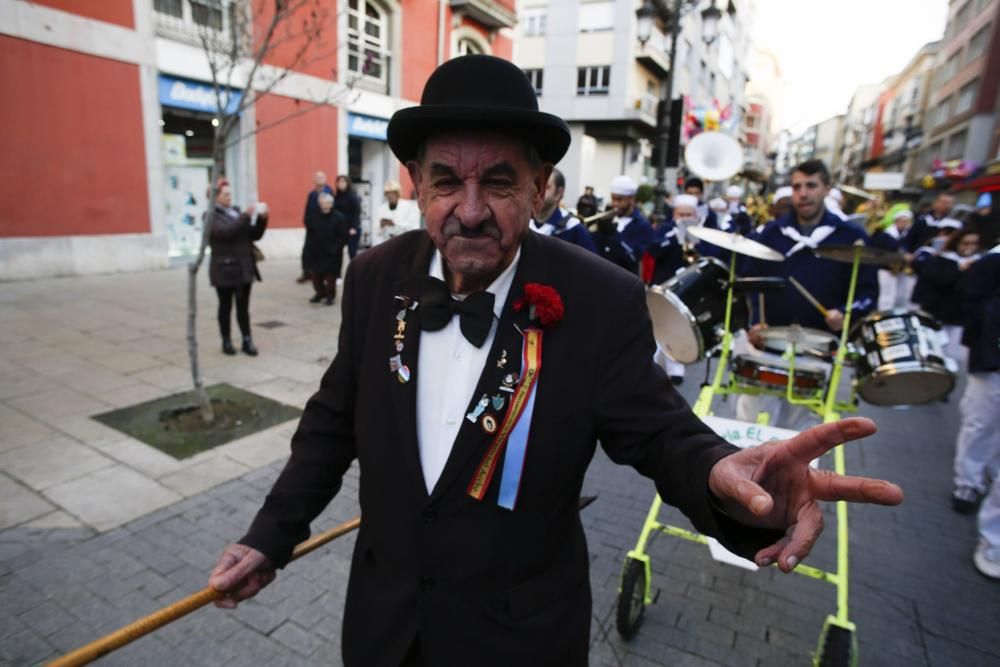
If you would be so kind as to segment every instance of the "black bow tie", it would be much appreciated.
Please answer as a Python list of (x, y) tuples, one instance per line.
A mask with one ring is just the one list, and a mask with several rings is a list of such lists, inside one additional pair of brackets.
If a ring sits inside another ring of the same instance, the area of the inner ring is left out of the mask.
[(489, 334), (494, 316), (493, 310), (495, 298), (493, 293), (482, 291), (468, 295), (464, 300), (453, 299), (445, 281), (429, 276), (425, 276), (422, 295), (420, 300), (421, 328), (427, 331), (437, 331), (445, 327), (455, 314), (459, 315), (461, 332), (469, 342), (477, 347), (481, 347)]

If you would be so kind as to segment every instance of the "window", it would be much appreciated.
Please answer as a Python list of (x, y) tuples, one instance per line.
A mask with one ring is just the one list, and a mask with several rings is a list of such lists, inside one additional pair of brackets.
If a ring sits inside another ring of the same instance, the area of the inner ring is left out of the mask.
[(937, 76), (937, 85), (941, 86), (948, 82), (957, 72), (960, 50), (951, 55), (938, 71)]
[(379, 80), (384, 80), (386, 75), (387, 55), (387, 18), (379, 6), (370, 0), (349, 0), (348, 11), (348, 70)]
[(978, 31), (969, 42), (968, 48), (966, 53), (965, 62), (968, 63), (981, 55), (985, 49), (989, 38), (990, 30), (992, 26), (988, 24)]
[(948, 120), (950, 113), (951, 97), (948, 97), (940, 102), (934, 110), (932, 114), (931, 121), (932, 126), (936, 126), (941, 124)]
[(543, 69), (527, 69), (523, 71), (531, 83), (536, 95), (537, 96), (541, 96), (543, 87)]
[(164, 14), (178, 18), (183, 18), (183, 11), (182, 0), (154, 0), (154, 10), (159, 13)]
[(582, 3), (579, 5), (578, 26), (580, 32), (612, 31), (614, 27), (614, 2), (606, 1), (596, 2)]
[(195, 24), (221, 31), (223, 27), (221, 2), (209, 0), (191, 0), (191, 5), (192, 19)]
[(961, 7), (955, 15), (954, 28), (954, 32), (957, 33), (961, 31), (965, 26), (970, 18), (971, 6), (971, 0), (965, 3), (965, 5)]
[(963, 158), (967, 135), (967, 132), (963, 130), (952, 135), (947, 141), (947, 146), (944, 159), (947, 160), (958, 159)]
[(975, 9), (974, 13), (977, 14), (985, 8), (987, 4), (989, 4), (991, 0), (977, 0)]
[(523, 36), (542, 36), (546, 34), (546, 18), (547, 16), (545, 8), (535, 8), (523, 10), (521, 18)]
[(457, 55), (483, 54), (484, 50), (478, 43), (471, 39), (467, 38), (463, 38), (458, 41), (457, 48)]
[(578, 67), (577, 95), (599, 95), (608, 94), (609, 90), (610, 74), (610, 66)]
[(978, 79), (972, 81), (961, 88), (958, 94), (955, 110), (956, 115), (961, 114), (972, 108), (975, 99), (978, 83)]

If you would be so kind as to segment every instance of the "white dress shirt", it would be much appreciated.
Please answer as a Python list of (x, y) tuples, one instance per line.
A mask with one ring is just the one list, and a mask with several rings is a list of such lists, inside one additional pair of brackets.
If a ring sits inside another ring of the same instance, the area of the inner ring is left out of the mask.
[[(455, 317), (439, 331), (422, 331), (417, 366), (417, 432), (420, 460), (427, 492), (431, 493), (441, 474), (472, 400), (472, 396), (486, 363), (496, 332), (501, 311), (508, 295), (520, 256), (520, 248), (513, 261), (486, 290), (495, 295), (494, 308), (495, 320), (485, 341), (479, 349), (467, 341), (460, 331), (459, 317)], [(441, 253), (435, 250), (428, 274), (434, 277), (444, 280)], [(521, 350), (508, 350), (508, 355), (521, 356)]]

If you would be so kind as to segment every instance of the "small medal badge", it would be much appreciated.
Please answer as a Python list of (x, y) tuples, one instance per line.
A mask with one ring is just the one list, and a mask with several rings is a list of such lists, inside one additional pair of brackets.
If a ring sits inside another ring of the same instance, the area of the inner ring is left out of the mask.
[(407, 312), (405, 308), (399, 311), (396, 316), (397, 321), (401, 322), (405, 320), (406, 314)]
[(395, 348), (397, 352), (402, 352), (404, 348), (404, 343), (400, 340), (396, 340), (395, 343)]
[(393, 298), (396, 304), (400, 309), (414, 308), (416, 304), (411, 297), (407, 296), (402, 296), (398, 295)]
[(498, 425), (497, 419), (491, 414), (485, 414), (482, 419), (481, 425), (484, 432), (488, 434), (492, 434), (496, 432)]
[(498, 412), (502, 410), (505, 403), (505, 398), (502, 394), (497, 394), (492, 397), (491, 403), (494, 410)]
[(485, 393), (472, 411), (465, 416), (471, 423), (476, 423), (489, 404), (489, 398)]
[(390, 358), (389, 363), (391, 372), (396, 373), (403, 367), (401, 356), (398, 354)]
[(400, 383), (407, 383), (410, 379), (411, 375), (410, 370), (407, 365), (402, 365), (397, 372), (397, 378)]
[(499, 389), (504, 392), (513, 393), (514, 391), (514, 385), (516, 381), (516, 377), (513, 373), (509, 373), (503, 377), (503, 385)]
[(504, 349), (499, 360), (497, 362), (497, 368), (503, 369), (506, 365), (507, 361), (507, 351)]
[(405, 334), (406, 324), (405, 320), (397, 321), (397, 331), (395, 335), (393, 339), (401, 341), (405, 338)]

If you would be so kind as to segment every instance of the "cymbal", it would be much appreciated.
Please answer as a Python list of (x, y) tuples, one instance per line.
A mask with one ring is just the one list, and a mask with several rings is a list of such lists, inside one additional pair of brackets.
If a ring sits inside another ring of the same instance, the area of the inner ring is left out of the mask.
[(897, 266), (903, 262), (902, 256), (897, 252), (874, 246), (862, 245), (845, 245), (830, 245), (817, 248), (813, 251), (816, 256), (847, 263), (853, 263), (857, 252), (860, 264), (890, 267)]
[(800, 348), (819, 348), (826, 347), (837, 340), (836, 335), (825, 331), (803, 327), (799, 325), (767, 327), (760, 330), (759, 334), (765, 342), (784, 346), (788, 344), (793, 344)]
[(780, 262), (786, 260), (783, 255), (767, 246), (742, 236), (716, 229), (699, 226), (692, 226), (685, 229), (686, 233), (698, 239), (719, 247), (741, 254), (768, 261)]

